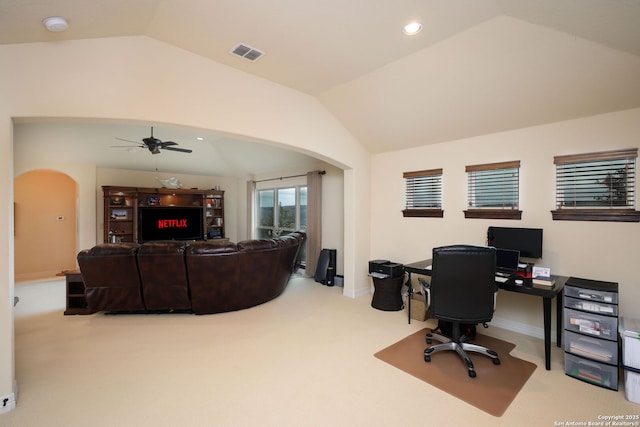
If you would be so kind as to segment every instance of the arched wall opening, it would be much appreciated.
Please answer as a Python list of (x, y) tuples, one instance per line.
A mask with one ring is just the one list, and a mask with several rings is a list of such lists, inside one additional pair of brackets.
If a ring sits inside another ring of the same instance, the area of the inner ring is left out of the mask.
[(14, 216), (15, 220), (14, 233), (15, 256), (14, 261), (16, 282), (41, 279), (51, 277), (64, 271), (74, 269), (76, 265), (75, 256), (77, 252), (77, 208), (78, 184), (66, 174), (53, 170), (33, 170), (16, 177), (14, 181)]

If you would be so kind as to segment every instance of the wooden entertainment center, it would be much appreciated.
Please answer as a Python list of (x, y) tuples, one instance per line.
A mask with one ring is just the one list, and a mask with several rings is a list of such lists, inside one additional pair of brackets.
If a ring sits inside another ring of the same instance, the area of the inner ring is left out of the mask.
[(202, 208), (203, 230), (201, 238), (206, 239), (225, 239), (224, 218), (224, 190), (210, 190), (132, 187), (112, 186), (103, 186), (104, 212), (104, 242), (139, 242), (140, 228), (138, 210), (142, 207), (198, 207)]

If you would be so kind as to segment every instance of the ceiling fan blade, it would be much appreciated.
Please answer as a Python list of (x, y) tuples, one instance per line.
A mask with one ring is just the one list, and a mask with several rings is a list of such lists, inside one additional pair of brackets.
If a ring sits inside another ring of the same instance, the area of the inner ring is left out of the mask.
[(187, 153), (191, 153), (192, 151), (191, 149), (187, 149), (171, 147), (170, 146), (168, 147), (163, 146), (159, 148), (172, 151), (174, 151)]
[(124, 146), (110, 146), (110, 148), (147, 148), (147, 147), (143, 145), (139, 145), (135, 146), (126, 145)]
[(178, 145), (176, 142), (170, 141), (165, 141), (163, 142), (159, 142), (158, 146), (159, 145), (161, 147), (171, 146)]
[(140, 142), (139, 141), (135, 141), (129, 140), (123, 138), (115, 137), (115, 139), (127, 142), (133, 143), (137, 145), (140, 145)]

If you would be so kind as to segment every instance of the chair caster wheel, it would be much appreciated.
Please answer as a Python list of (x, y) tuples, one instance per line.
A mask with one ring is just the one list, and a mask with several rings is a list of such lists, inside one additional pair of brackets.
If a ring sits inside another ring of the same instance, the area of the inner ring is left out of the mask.
[(471, 378), (475, 378), (476, 377), (476, 373), (475, 370), (469, 370), (468, 373)]
[(496, 359), (491, 359), (493, 360), (493, 364), (496, 365), (500, 365), (501, 362), (500, 361), (498, 358), (494, 358)]
[(431, 360), (430, 356), (428, 355), (424, 355), (424, 361), (426, 362), (430, 362)]
[(427, 338), (426, 341), (426, 343), (430, 345), (431, 343), (432, 345), (432, 340), (431, 338)]

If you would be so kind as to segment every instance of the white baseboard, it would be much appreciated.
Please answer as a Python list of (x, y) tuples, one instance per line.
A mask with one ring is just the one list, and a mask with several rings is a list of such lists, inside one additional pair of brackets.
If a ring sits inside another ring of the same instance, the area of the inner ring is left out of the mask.
[(351, 298), (358, 298), (367, 295), (371, 295), (372, 293), (371, 289), (368, 287), (364, 288), (361, 288), (353, 290), (354, 291), (347, 292), (347, 289), (343, 290), (343, 296), (345, 296)]
[(17, 384), (14, 380), (14, 387), (13, 385), (14, 392), (4, 396), (0, 397), (0, 414), (8, 412), (16, 408)]

